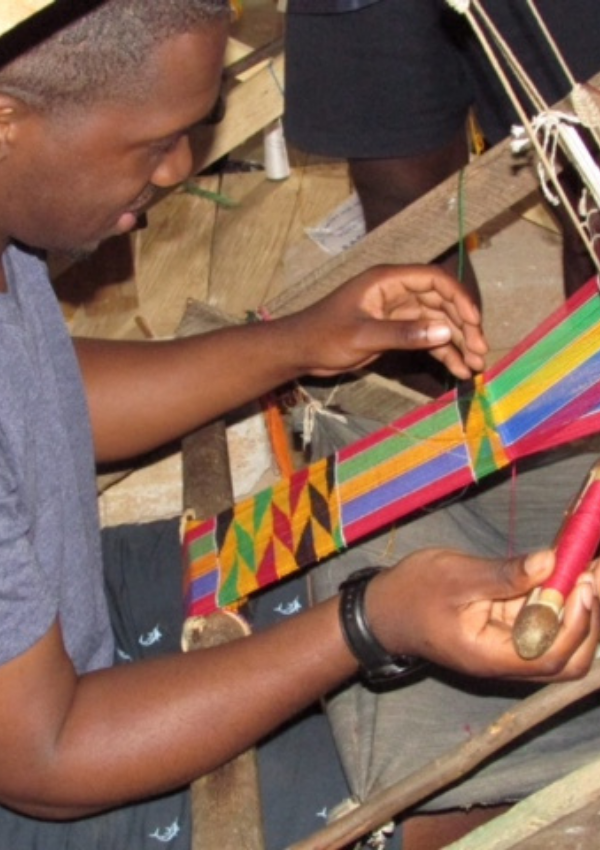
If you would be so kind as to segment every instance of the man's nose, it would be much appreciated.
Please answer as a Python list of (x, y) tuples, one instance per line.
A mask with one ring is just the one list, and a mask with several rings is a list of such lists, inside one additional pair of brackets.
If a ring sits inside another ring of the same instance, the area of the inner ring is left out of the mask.
[(187, 179), (193, 171), (193, 157), (188, 136), (184, 135), (177, 142), (173, 149), (167, 152), (154, 172), (151, 181), (154, 186), (162, 188), (169, 188), (178, 185)]

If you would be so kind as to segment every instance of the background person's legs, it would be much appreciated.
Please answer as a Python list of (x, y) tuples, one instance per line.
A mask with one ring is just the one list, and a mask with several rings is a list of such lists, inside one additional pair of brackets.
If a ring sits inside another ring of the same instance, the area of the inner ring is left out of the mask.
[[(350, 173), (362, 206), (368, 231), (372, 230), (403, 210), (467, 164), (469, 159), (469, 145), (465, 129), (461, 127), (448, 143), (436, 149), (412, 156), (383, 159), (349, 159)], [(437, 260), (452, 274), (462, 279), (477, 303), (482, 304), (476, 277), (467, 255), (465, 255), (463, 269), (459, 269), (458, 249), (453, 249)]]
[[(363, 207), (368, 230), (374, 229), (466, 164), (469, 154), (465, 122), (473, 95), (462, 56), (446, 29), (456, 23), (456, 16), (439, 0), (382, 0), (357, 12), (327, 15), (287, 15), (285, 136), (298, 148), (316, 155), (348, 159), (351, 175)], [(400, 376), (405, 383), (431, 396), (447, 390), (447, 374), (428, 356), (414, 353), (386, 357), (379, 367), (383, 372)], [(479, 302), (477, 282), (467, 257), (460, 276)], [(459, 272), (458, 249), (454, 248), (438, 261), (457, 277)]]
[[(171, 520), (106, 529), (103, 535), (107, 591), (120, 662), (166, 653), (179, 652), (183, 622), (183, 607), (179, 518)], [(279, 850), (323, 827), (330, 811), (348, 796), (349, 792), (328, 721), (318, 705), (273, 734), (257, 748), (266, 850)], [(180, 800), (178, 841), (167, 845), (178, 850), (189, 850), (190, 815), (187, 791), (176, 797), (144, 804), (128, 815), (126, 809), (117, 822), (120, 829), (130, 831), (115, 833), (119, 839), (101, 845), (83, 841), (72, 848), (95, 850), (109, 848), (145, 848), (144, 840), (159, 827), (159, 835), (166, 835), (165, 828), (176, 820), (165, 815), (152, 830), (146, 824)], [(306, 576), (302, 575), (291, 580), (273, 585), (253, 598), (247, 612), (253, 630), (257, 631), (295, 614), (307, 606)], [(156, 838), (147, 845), (155, 848), (160, 843)], [(199, 727), (197, 736), (205, 734)], [(23, 845), (16, 843), (9, 850)]]
[[(448, 143), (434, 150), (412, 156), (383, 159), (349, 159), (350, 173), (364, 213), (367, 231), (371, 231), (406, 208), (467, 164), (469, 157), (469, 145), (465, 129), (461, 127)], [(404, 384), (429, 396), (435, 397), (449, 388), (448, 372), (425, 352), (393, 352), (383, 356), (376, 367), (382, 373), (400, 377)], [(435, 261), (462, 281), (477, 304), (481, 307), (481, 296), (476, 276), (467, 251), (454, 246)]]

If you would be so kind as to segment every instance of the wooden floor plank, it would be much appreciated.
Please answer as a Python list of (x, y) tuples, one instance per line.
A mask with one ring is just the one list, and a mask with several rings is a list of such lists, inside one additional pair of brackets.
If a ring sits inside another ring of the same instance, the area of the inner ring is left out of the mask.
[[(204, 301), (208, 294), (212, 259), (212, 248), (218, 209), (213, 201), (179, 192), (162, 200), (149, 214), (149, 227), (138, 234), (136, 250), (136, 279), (140, 312), (158, 337), (173, 335), (182, 316), (189, 297)], [(218, 177), (204, 178), (196, 182), (206, 191), (218, 191)]]

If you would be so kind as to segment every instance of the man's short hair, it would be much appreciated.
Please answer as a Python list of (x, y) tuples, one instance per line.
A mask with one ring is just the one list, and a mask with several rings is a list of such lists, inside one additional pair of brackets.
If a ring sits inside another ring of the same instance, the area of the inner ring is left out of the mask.
[[(0, 67), (0, 90), (21, 100), (40, 111), (50, 111), (71, 106), (84, 106), (99, 101), (121, 100), (138, 101), (147, 95), (147, 74), (151, 66), (147, 59), (156, 47), (168, 39), (231, 15), (230, 0), (107, 0), (91, 3), (64, 3), (68, 21), (48, 37), (34, 40), (34, 45)], [(61, 12), (60, 3), (50, 13)], [(80, 14), (72, 14), (79, 5)], [(2, 44), (0, 44), (0, 63), (2, 59)]]

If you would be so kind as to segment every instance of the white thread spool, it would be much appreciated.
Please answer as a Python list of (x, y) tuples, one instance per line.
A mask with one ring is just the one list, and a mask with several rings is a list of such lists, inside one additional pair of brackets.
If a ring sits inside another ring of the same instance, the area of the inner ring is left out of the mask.
[(286, 179), (291, 175), (287, 149), (281, 120), (279, 119), (264, 129), (264, 154), (265, 172), (268, 179), (277, 181)]

